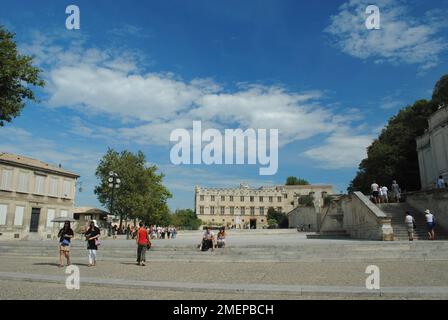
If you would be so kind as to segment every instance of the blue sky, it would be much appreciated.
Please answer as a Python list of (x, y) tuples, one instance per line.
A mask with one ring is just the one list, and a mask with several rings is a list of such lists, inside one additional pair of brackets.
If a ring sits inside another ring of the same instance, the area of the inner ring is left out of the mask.
[[(194, 186), (236, 186), (243, 181), (255, 186), (283, 183), (289, 175), (305, 178), (313, 183), (332, 183), (336, 192), (346, 189), (369, 145), (390, 117), (403, 107), (421, 98), (430, 98), (435, 81), (448, 72), (447, 1), (354, 0), (344, 1), (251, 0), (241, 1), (43, 1), (1, 0), (0, 23), (15, 33), (21, 52), (34, 55), (47, 83), (46, 89), (38, 90), (39, 104), (28, 103), (22, 115), (0, 130), (0, 150), (26, 155), (63, 166), (80, 174), (83, 188), (76, 201), (77, 205), (99, 206), (93, 191), (96, 181), (94, 173), (98, 161), (110, 146), (118, 150), (144, 151), (150, 163), (155, 163), (166, 176), (165, 183), (174, 196), (169, 203), (171, 209), (193, 207)], [(170, 161), (170, 132), (177, 128), (191, 129), (193, 120), (200, 120), (207, 127), (223, 130), (227, 128), (279, 128), (279, 170), (275, 176), (258, 176), (258, 165), (173, 165)], [(78, 5), (81, 13), (81, 30), (65, 29), (65, 7), (71, 4)], [(378, 5), (381, 13), (381, 30), (367, 30), (365, 8), (370, 4)]]

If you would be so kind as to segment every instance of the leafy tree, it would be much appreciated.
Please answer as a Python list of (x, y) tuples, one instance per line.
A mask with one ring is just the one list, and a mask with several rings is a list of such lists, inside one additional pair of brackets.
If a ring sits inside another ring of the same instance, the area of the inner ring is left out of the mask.
[(314, 205), (314, 197), (311, 195), (303, 195), (299, 197), (298, 202), (301, 206), (302, 205), (309, 207), (313, 207)]
[(444, 75), (436, 84), (433, 92), (432, 99), (433, 103), (437, 104), (438, 105), (448, 105), (448, 75)]
[(180, 210), (176, 210), (176, 211), (173, 216), (172, 224), (179, 227), (192, 230), (198, 230), (201, 225), (202, 225), (202, 220), (198, 219), (194, 211), (190, 209), (184, 209)]
[(271, 229), (277, 229), (278, 227), (278, 223), (276, 219), (269, 219), (268, 222), (268, 228)]
[(310, 185), (310, 184), (307, 180), (299, 178), (293, 176), (289, 176), (286, 181), (286, 185)]
[(17, 47), (14, 41), (14, 34), (9, 32), (2, 26), (0, 26), (0, 126), (2, 126), (7, 122), (11, 122), (13, 118), (18, 116), (25, 105), (24, 100), (26, 99), (36, 101), (34, 93), (29, 86), (38, 86), (42, 87), (46, 84), (39, 78), (41, 70), (32, 65), (33, 58), (28, 56), (22, 55), (17, 51)]
[(113, 211), (112, 213), (120, 216), (120, 229), (121, 227), (123, 218), (140, 219), (150, 223), (168, 225), (171, 217), (166, 203), (171, 194), (162, 183), (163, 174), (157, 174), (157, 167), (153, 165), (148, 166), (144, 154), (140, 151), (135, 154), (128, 151), (124, 151), (119, 153), (112, 149), (109, 149), (100, 162), (95, 173), (99, 180), (99, 184), (94, 191), (103, 206), (110, 208), (112, 199), (112, 191), (108, 184), (109, 172), (113, 171), (117, 173), (121, 181), (120, 188), (115, 190)]
[(281, 212), (276, 211), (273, 207), (269, 207), (268, 209), (267, 216), (267, 220), (269, 225), (270, 225), (269, 222), (271, 220), (275, 220), (278, 227), (281, 228), (288, 228), (288, 225), (289, 223), (287, 215)]
[(329, 206), (332, 202), (334, 199), (334, 197), (330, 195), (328, 195), (324, 197), (324, 206)]
[(401, 187), (409, 191), (421, 189), (418, 160), (416, 148), (416, 138), (422, 135), (428, 127), (428, 118), (438, 109), (439, 105), (448, 105), (448, 74), (439, 80), (435, 86), (432, 99), (431, 101), (423, 100), (418, 100), (412, 105), (406, 107), (399, 111), (397, 115), (391, 118), (388, 123), (379, 136), (368, 148), (367, 153), (367, 158), (362, 160), (359, 166), (359, 170), (356, 176), (352, 181), (348, 189), (349, 192), (357, 191), (361, 191), (365, 193), (370, 193), (370, 186), (374, 180), (379, 184), (390, 186), (393, 180), (397, 180)]

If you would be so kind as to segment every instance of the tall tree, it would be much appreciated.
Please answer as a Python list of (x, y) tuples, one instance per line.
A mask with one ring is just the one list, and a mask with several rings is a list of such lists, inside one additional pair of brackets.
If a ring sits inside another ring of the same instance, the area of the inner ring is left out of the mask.
[(120, 153), (110, 148), (100, 162), (96, 171), (96, 175), (99, 180), (99, 184), (94, 191), (98, 198), (101, 204), (108, 208), (111, 208), (112, 196), (112, 191), (109, 185), (108, 180), (110, 171), (114, 171), (118, 174), (121, 181), (120, 188), (115, 190), (113, 205), (113, 213), (120, 216), (120, 226), (121, 228), (123, 218), (140, 219), (150, 222), (157, 223), (167, 223), (169, 218), (169, 211), (166, 203), (171, 194), (162, 183), (163, 178), (163, 174), (157, 174), (157, 167), (153, 165), (148, 166), (144, 154), (140, 151), (135, 154), (128, 151), (124, 151)]
[(202, 222), (200, 219), (198, 219), (194, 211), (190, 209), (183, 209), (179, 210), (176, 210), (176, 211), (173, 216), (173, 221), (172, 223), (176, 226), (182, 227), (187, 229), (196, 230), (201, 226)]
[(296, 176), (289, 176), (286, 181), (286, 185), (310, 185), (310, 184), (307, 180), (295, 177)]
[(11, 122), (13, 118), (18, 116), (25, 105), (24, 99), (36, 101), (35, 95), (29, 86), (38, 86), (42, 87), (46, 84), (40, 78), (41, 70), (32, 65), (33, 58), (28, 56), (22, 55), (18, 52), (16, 44), (14, 40), (15, 35), (0, 25), (0, 126), (2, 126), (7, 122)]
[(448, 74), (439, 80), (435, 86), (433, 96), (431, 101), (423, 100), (418, 100), (412, 105), (406, 107), (399, 111), (397, 115), (391, 118), (388, 123), (379, 136), (368, 148), (367, 153), (367, 157), (361, 161), (357, 175), (352, 181), (348, 189), (349, 192), (356, 191), (361, 191), (365, 193), (370, 193), (370, 186), (374, 180), (379, 184), (391, 185), (392, 180), (397, 180), (402, 188), (409, 191), (414, 190), (419, 190), (421, 187), (417, 152), (416, 147), (416, 138), (422, 135), (428, 127), (428, 118), (437, 110), (440, 105), (448, 105)]

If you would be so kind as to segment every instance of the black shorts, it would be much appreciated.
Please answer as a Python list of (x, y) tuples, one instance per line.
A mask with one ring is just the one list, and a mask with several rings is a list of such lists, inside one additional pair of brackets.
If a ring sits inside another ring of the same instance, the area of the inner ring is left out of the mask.
[(378, 197), (379, 196), (379, 192), (377, 191), (373, 191), (373, 197)]

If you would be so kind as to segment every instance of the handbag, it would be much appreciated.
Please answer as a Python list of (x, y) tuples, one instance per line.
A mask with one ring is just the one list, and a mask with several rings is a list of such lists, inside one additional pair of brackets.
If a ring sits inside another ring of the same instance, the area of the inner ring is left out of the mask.
[(70, 242), (66, 239), (64, 239), (61, 243), (62, 246), (69, 246), (70, 244)]
[(101, 242), (97, 239), (95, 239), (95, 246), (100, 246)]
[(148, 251), (150, 249), (152, 245), (151, 241), (148, 240), (147, 247)]
[(415, 222), (413, 222), (413, 229), (417, 229), (417, 227)]

